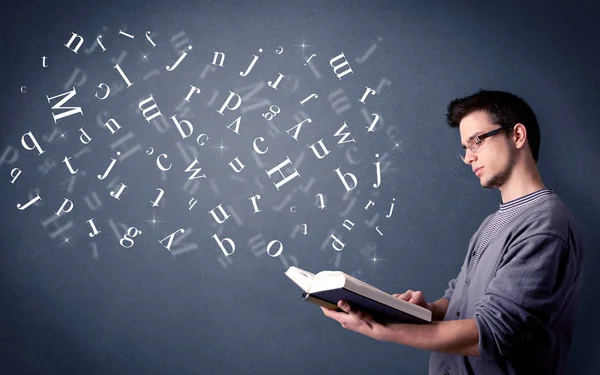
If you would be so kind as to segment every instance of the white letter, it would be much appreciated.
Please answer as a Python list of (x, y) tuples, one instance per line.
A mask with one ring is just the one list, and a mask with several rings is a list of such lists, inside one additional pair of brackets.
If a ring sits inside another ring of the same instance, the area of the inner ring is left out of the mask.
[[(30, 150), (37, 149), (39, 153), (38, 155), (40, 155), (45, 152), (41, 148), (39, 144), (33, 135), (31, 131), (29, 132), (24, 134), (21, 139), (21, 143), (23, 147), (27, 150)], [(33, 143), (33, 145), (29, 146), (26, 142), (25, 136), (28, 136), (29, 138)]]
[[(158, 116), (162, 116), (162, 115), (156, 104), (151, 94), (148, 98), (139, 103), (139, 109), (143, 111), (143, 114), (147, 121), (148, 122), (149, 122), (153, 119)], [(143, 108), (143, 106), (152, 101), (152, 105), (147, 108)], [(153, 110), (156, 109), (156, 112), (148, 116), (145, 114)]]
[[(272, 257), (276, 257), (280, 255), (282, 253), (283, 249), (283, 245), (280, 241), (276, 240), (274, 240), (270, 242), (267, 247), (267, 253)], [(271, 248), (274, 243), (278, 243), (280, 245), (279, 249), (275, 254), (271, 254), (270, 251)]]
[(73, 174), (77, 173), (78, 169), (74, 170), (73, 169), (69, 161), (72, 158), (70, 157), (66, 157), (65, 155), (65, 159), (64, 157), (63, 161), (67, 166), (68, 169), (71, 174)]
[(98, 86), (98, 88), (102, 88), (102, 86), (105, 86), (106, 92), (104, 96), (103, 97), (99, 97), (98, 94), (98, 92), (95, 93), (95, 97), (101, 100), (102, 100), (106, 99), (109, 95), (110, 94), (110, 90), (109, 86), (103, 83), (100, 83)]
[[(224, 238), (223, 240), (219, 240), (218, 236), (219, 235), (215, 234), (211, 237), (214, 238), (226, 257), (231, 255), (234, 253), (235, 249), (235, 243), (229, 238)], [(231, 246), (231, 251), (232, 252), (228, 253), (223, 245), (223, 242), (228, 242)]]
[[(309, 147), (310, 148), (311, 148), (315, 155), (316, 155), (318, 159), (322, 159), (331, 152), (326, 148), (326, 147), (323, 142), (323, 139), (322, 139), (317, 142)], [(323, 152), (322, 155), (321, 153), (320, 155), (315, 146), (318, 143), (323, 151)]]
[[(357, 181), (356, 177), (352, 173), (348, 173), (342, 174), (340, 171), (341, 167), (335, 170), (334, 170), (338, 175), (343, 183), (347, 191), (350, 191), (357, 187)], [(348, 176), (349, 174), (349, 176), (353, 182), (354, 187), (350, 187), (348, 183), (346, 181), (344, 176)]]
[(301, 177), (296, 169), (294, 169), (294, 173), (286, 177), (281, 170), (283, 167), (289, 164), (292, 164), (289, 158), (289, 157), (286, 156), (286, 160), (285, 160), (270, 170), (265, 172), (268, 174), (269, 178), (271, 178), (271, 175), (278, 171), (284, 179), (282, 180), (278, 183), (274, 183), (275, 187), (279, 190), (279, 187), (285, 184), (291, 180), (296, 177)]
[(254, 213), (260, 212), (260, 209), (258, 208), (256, 200), (261, 198), (260, 195), (256, 195), (250, 198), (249, 198), (252, 202), (254, 209)]
[(189, 100), (194, 93), (198, 94), (202, 91), (200, 89), (192, 85), (190, 85), (191, 88), (188, 94), (184, 99), (185, 100), (188, 102), (190, 102), (190, 100)]
[[(334, 67), (334, 72), (340, 80), (345, 75), (349, 73), (352, 73), (352, 70), (346, 58), (345, 57), (343, 51), (341, 54), (335, 57), (330, 60), (330, 66)], [(347, 67), (343, 72), (339, 73), (338, 74), (338, 70), (342, 69), (342, 68), (347, 65)], [(339, 64), (334, 66), (337, 60), (341, 60), (342, 58), (343, 60), (344, 61)]]
[[(335, 241), (333, 243), (332, 241), (332, 246), (336, 251), (340, 251), (344, 248), (345, 244), (335, 237), (334, 234), (331, 234), (331, 238)], [(336, 245), (337, 244), (341, 247), (336, 247)]]
[[(11, 177), (13, 177), (13, 181), (12, 179), (11, 184), (15, 184), (14, 183), (19, 176), (22, 172), (19, 168), (13, 168), (11, 171)], [(19, 171), (18, 172), (15, 177), (14, 173), (15, 171)]]
[(156, 162), (159, 169), (160, 169), (163, 171), (167, 171), (172, 168), (172, 164), (169, 164), (169, 167), (167, 168), (164, 167), (160, 161), (161, 156), (162, 157), (166, 158), (169, 157), (165, 154), (160, 154), (157, 158)]
[(262, 137), (257, 137), (253, 142), (253, 148), (256, 153), (261, 154), (265, 154), (268, 150), (268, 145), (267, 148), (264, 150), (266, 151), (261, 151), (256, 144), (256, 141), (259, 140), (262, 142), (264, 142), (265, 139)]
[[(66, 47), (70, 49), (75, 53), (77, 54), (79, 49), (84, 41), (83, 37), (73, 32), (72, 31), (72, 35), (67, 44), (65, 44)], [(76, 38), (79, 38), (77, 44), (75, 48), (71, 48), (71, 44), (75, 41)]]
[[(176, 115), (173, 116), (169, 118), (174, 122), (182, 137), (184, 139), (192, 135), (193, 131), (193, 126), (189, 121), (185, 120), (178, 121), (176, 118)], [(190, 134), (185, 134), (185, 133), (181, 126), (182, 123), (186, 125), (188, 129), (189, 133)]]
[(376, 91), (370, 88), (365, 86), (366, 88), (366, 90), (361, 99), (359, 99), (360, 102), (364, 104), (366, 103), (364, 101), (369, 94), (374, 95), (376, 94)]
[(36, 197), (32, 199), (27, 203), (24, 206), (19, 203), (15, 206), (19, 209), (22, 210), (24, 210), (34, 203), (39, 200), (41, 200), (41, 198), (38, 193), (36, 193)]
[[(223, 112), (226, 108), (232, 111), (236, 110), (241, 104), (241, 97), (237, 94), (233, 93), (235, 92), (230, 91), (230, 93), (228, 97), (220, 109), (216, 111), (223, 116)], [(229, 107), (229, 102), (234, 98), (232, 97), (236, 97), (237, 102), (233, 107)]]
[(52, 113), (55, 123), (60, 119), (74, 114), (79, 113), (83, 115), (81, 107), (61, 107), (65, 104), (74, 96), (76, 95), (76, 90), (73, 85), (73, 90), (51, 97), (46, 96), (49, 104), (51, 100), (59, 97), (66, 96), (65, 98), (61, 99), (58, 103), (51, 107), (51, 109), (56, 110), (69, 110), (56, 116), (53, 111)]
[[(234, 160), (229, 163), (230, 167), (237, 173), (241, 172), (245, 166), (243, 163), (242, 164), (237, 156)], [(236, 162), (237, 166), (238, 167), (234, 166), (234, 162)]]
[[(73, 208), (73, 202), (66, 198), (65, 199), (63, 203), (59, 209), (55, 214), (60, 217), (60, 213), (64, 212), (65, 213), (70, 213)], [(68, 202), (70, 205), (68, 209), (64, 209), (67, 204)]]
[[(222, 207), (222, 204), (219, 204), (218, 206), (210, 211), (209, 211), (215, 220), (218, 224), (222, 224), (225, 221), (230, 217), (230, 215), (226, 213)], [(215, 212), (215, 209), (219, 209), (223, 217), (222, 219), (219, 218)]]
[[(83, 144), (87, 144), (92, 140), (87, 133), (82, 129), (84, 128), (81, 128), (79, 129), (82, 134), (81, 136), (80, 134), (80, 140)], [(87, 141), (85, 140), (84, 139), (85, 136), (87, 139)]]

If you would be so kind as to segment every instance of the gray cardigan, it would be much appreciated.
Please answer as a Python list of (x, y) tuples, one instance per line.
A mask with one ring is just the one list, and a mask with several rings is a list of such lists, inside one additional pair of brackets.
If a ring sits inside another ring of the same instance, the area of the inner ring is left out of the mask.
[(493, 214), (486, 218), (471, 239), (465, 260), (458, 277), (450, 281), (444, 297), (450, 301), (444, 320), (465, 319), (474, 318), (479, 330), (479, 357), (453, 355), (434, 352), (430, 357), (429, 374), (528, 374), (564, 374), (571, 341), (576, 309), (580, 291), (583, 249), (582, 242), (573, 219), (567, 208), (556, 194), (551, 193), (538, 199), (535, 204), (519, 213), (501, 227), (479, 254), (477, 250), (487, 226), (493, 218)]

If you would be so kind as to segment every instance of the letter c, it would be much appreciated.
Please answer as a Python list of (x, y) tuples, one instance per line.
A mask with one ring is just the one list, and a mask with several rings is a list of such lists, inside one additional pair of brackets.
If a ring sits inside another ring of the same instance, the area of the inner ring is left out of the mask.
[(208, 135), (207, 135), (203, 133), (201, 134), (197, 137), (197, 144), (200, 146), (204, 146), (205, 143), (202, 141), (201, 140), (202, 136), (203, 138), (204, 136), (207, 141), (209, 139)]
[(169, 167), (167, 168), (164, 167), (160, 161), (160, 158), (164, 156), (164, 158), (165, 158), (169, 157), (165, 154), (160, 154), (157, 158), (156, 162), (159, 169), (160, 169), (163, 171), (167, 171), (172, 168), (172, 164), (169, 164)]
[(95, 93), (95, 97), (101, 100), (103, 100), (107, 98), (109, 96), (110, 92), (110, 87), (104, 83), (100, 83), (97, 87), (101, 89), (104, 85), (106, 92), (102, 97), (98, 96), (98, 92)]
[(295, 213), (296, 212), (295, 209), (296, 207), (295, 206), (291, 206), (290, 209), (291, 212)]
[(22, 93), (26, 93), (26, 86), (22, 86), (20, 90), (21, 90)]
[(263, 151), (261, 151), (256, 144), (256, 141), (259, 140), (262, 142), (264, 142), (265, 139), (262, 137), (258, 137), (253, 141), (253, 145), (254, 151), (258, 153), (259, 154), (265, 154), (268, 150), (268, 145), (267, 148)]

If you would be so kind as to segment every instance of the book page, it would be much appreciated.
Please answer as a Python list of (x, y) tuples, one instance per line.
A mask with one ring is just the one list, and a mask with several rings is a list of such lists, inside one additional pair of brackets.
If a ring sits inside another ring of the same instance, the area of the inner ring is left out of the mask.
[(288, 277), (302, 289), (306, 292), (308, 291), (311, 285), (313, 279), (315, 275), (309, 272), (293, 266), (290, 266), (285, 273)]

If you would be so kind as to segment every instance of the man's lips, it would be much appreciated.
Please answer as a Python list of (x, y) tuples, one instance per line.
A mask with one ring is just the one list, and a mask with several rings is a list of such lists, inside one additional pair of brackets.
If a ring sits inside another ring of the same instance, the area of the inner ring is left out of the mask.
[(479, 167), (474, 169), (473, 170), (473, 171), (476, 175), (478, 171), (484, 167)]

